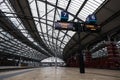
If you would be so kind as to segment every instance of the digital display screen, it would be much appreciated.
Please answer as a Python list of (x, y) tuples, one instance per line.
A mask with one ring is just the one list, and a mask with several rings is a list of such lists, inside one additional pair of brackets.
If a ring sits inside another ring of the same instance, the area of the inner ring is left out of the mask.
[(74, 23), (64, 22), (56, 22), (55, 25), (55, 29), (64, 30), (73, 30), (74, 29), (73, 24)]
[(87, 28), (91, 30), (96, 30), (98, 28), (94, 25), (88, 25), (87, 23), (86, 28)]
[(85, 27), (85, 31), (98, 32), (100, 31), (100, 27), (101, 26), (97, 25), (86, 24)]

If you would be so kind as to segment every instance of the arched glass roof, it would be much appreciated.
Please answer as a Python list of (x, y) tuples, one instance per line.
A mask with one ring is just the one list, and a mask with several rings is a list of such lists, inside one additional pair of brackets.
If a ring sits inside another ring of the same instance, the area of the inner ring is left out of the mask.
[[(42, 57), (45, 58), (46, 56), (46, 54), (50, 56), (54, 56), (56, 55), (61, 58), (62, 58), (62, 53), (64, 48), (67, 43), (75, 33), (76, 32), (68, 31), (59, 31), (54, 29), (54, 22), (60, 19), (60, 14), (63, 9), (69, 13), (69, 20), (74, 21), (85, 21), (86, 17), (90, 14), (95, 13), (101, 6), (105, 1), (106, 0), (0, 0), (0, 9), (2, 14), (5, 14), (0, 16), (2, 16), (7, 17), (11, 23), (16, 27), (14, 28), (18, 30), (21, 32), (22, 36), (25, 36), (32, 45), (37, 46), (33, 49), (39, 48), (42, 51), (38, 54), (43, 54), (45, 57)], [(32, 46), (32, 47), (26, 44), (28, 43), (26, 42), (22, 43), (24, 44), (32, 49), (34, 47)], [(8, 33), (12, 33), (12, 31), (7, 31)], [(18, 41), (22, 41), (18, 38), (17, 39)], [(34, 51), (35, 54), (38, 51)], [(16, 33), (18, 33), (17, 30)], [(14, 37), (16, 38), (15, 35)], [(0, 24), (2, 24), (1, 22)], [(2, 28), (4, 28), (3, 26)], [(1, 30), (0, 32), (2, 32)], [(1, 34), (0, 36), (2, 36)]]

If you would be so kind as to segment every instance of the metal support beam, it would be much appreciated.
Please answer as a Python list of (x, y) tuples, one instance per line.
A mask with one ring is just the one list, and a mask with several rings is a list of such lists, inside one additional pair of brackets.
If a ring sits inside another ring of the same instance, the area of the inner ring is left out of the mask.
[(77, 25), (78, 29), (77, 33), (78, 35), (78, 46), (79, 44), (78, 51), (78, 56), (79, 58), (78, 59), (80, 64), (79, 65), (80, 69), (80, 73), (85, 73), (85, 71), (84, 58), (82, 52), (81, 41), (80, 36), (81, 26), (79, 25)]
[(48, 18), (47, 12), (48, 14), (47, 10), (48, 12), (47, 8), (48, 10), (47, 5), (47, 0), (44, 1), (46, 1), (45, 6), (45, 12), (46, 16), (45, 14), (46, 21), (45, 19), (46, 25), (46, 32), (48, 40), (49, 45), (48, 43), (48, 45), (51, 49), (50, 39), (48, 35), (49, 34), (48, 31), (49, 33), (48, 28), (48, 24), (47, 26), (48, 22), (47, 24), (48, 20), (47, 22)]

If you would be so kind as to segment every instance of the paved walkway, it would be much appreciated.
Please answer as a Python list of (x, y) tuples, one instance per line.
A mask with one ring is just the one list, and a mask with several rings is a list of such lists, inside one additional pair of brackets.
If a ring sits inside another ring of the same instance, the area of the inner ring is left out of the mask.
[(45, 68), (40, 68), (28, 69), (15, 71), (5, 72), (0, 73), (0, 80), (120, 80), (120, 71), (114, 70), (96, 69), (86, 69), (86, 73), (85, 74), (81, 74), (79, 73), (79, 69), (77, 68), (69, 68), (59, 67), (56, 69), (53, 67), (43, 67)]

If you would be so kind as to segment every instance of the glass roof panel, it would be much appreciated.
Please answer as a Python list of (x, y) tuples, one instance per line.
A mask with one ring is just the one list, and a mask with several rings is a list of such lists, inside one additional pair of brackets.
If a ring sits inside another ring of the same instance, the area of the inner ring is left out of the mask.
[(68, 4), (68, 1), (70, 0), (58, 0), (58, 6), (64, 9), (65, 10)]
[[(51, 11), (51, 9), (55, 8), (54, 7), (49, 5), (47, 5), (47, 15), (46, 15), (48, 19), (53, 21), (54, 17), (54, 10)], [(48, 14), (48, 12), (49, 12), (49, 13)]]
[(61, 46), (61, 51), (65, 46), (63, 43)]
[[(38, 11), (39, 9), (40, 16), (44, 16), (45, 14), (45, 4), (41, 3), (43, 2), (37, 1)], [(33, 6), (32, 6), (30, 7), (35, 7)], [(34, 1), (36, 0), (32, 0)], [(28, 1), (29, 1), (30, 0), (28, 0)], [(35, 4), (35, 3), (34, 2), (34, 4)], [(36, 11), (35, 10), (35, 12), (36, 12)]]
[(60, 31), (55, 31), (54, 37), (56, 37), (57, 39), (59, 32)]
[(41, 28), (39, 27), (41, 27), (39, 23), (36, 23), (37, 30), (40, 32), (41, 32)]
[(61, 42), (59, 40), (57, 44), (60, 45)]
[(69, 5), (68, 12), (74, 13), (72, 14), (76, 14), (79, 9), (85, 0), (71, 0), (70, 7)]
[(60, 32), (59, 39), (59, 40), (63, 40), (62, 39), (64, 35), (64, 33)]
[[(30, 7), (32, 11), (33, 17), (38, 17), (38, 15), (36, 5), (34, 0), (30, 5)], [(34, 7), (33, 8), (33, 6), (34, 6)]]
[(61, 11), (62, 10), (58, 9), (56, 11), (56, 21), (60, 19), (60, 15)]
[(70, 38), (67, 37), (69, 36), (65, 36), (64, 40), (62, 41), (65, 43), (67, 43), (68, 42)]
[(69, 30), (67, 34), (72, 37), (75, 33), (76, 32), (70, 31)]
[(42, 29), (45, 34), (46, 32), (46, 25), (44, 24), (40, 24), (42, 25)]
[(49, 2), (55, 5), (56, 4), (56, 0), (46, 0)]

